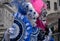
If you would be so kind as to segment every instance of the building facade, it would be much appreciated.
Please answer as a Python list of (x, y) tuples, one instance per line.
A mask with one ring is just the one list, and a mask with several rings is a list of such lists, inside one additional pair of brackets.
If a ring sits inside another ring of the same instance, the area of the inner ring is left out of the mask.
[(53, 13), (58, 12), (58, 4), (57, 0), (46, 0), (47, 7), (47, 11), (49, 15), (50, 14)]
[(5, 32), (7, 28), (11, 27), (11, 26), (13, 22), (13, 16), (11, 14), (13, 13), (9, 12), (11, 11), (7, 9), (3, 6), (5, 5), (0, 5), (0, 41), (1, 41), (2, 37), (3, 39), (4, 32)]

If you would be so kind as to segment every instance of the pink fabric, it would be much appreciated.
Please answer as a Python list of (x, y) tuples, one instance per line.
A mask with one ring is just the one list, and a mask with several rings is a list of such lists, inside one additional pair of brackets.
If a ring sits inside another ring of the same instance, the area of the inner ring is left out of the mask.
[(43, 24), (41, 20), (38, 19), (36, 22), (38, 28), (40, 28), (45, 31), (45, 29), (46, 25)]
[(41, 0), (31, 0), (31, 2), (33, 6), (38, 13), (39, 14), (41, 14), (42, 8), (46, 6), (46, 4)]

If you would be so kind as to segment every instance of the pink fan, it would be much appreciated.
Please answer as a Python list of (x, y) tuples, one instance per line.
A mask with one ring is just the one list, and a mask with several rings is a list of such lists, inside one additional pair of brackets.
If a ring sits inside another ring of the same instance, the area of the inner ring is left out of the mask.
[(38, 13), (40, 16), (42, 9), (42, 8), (46, 8), (46, 4), (42, 1), (44, 0), (32, 0), (29, 2), (31, 2), (34, 8)]

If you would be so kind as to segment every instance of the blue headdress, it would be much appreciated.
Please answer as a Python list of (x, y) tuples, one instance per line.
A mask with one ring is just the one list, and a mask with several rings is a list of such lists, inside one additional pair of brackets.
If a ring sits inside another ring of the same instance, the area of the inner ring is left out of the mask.
[(27, 13), (26, 2), (25, 0), (14, 0), (10, 3), (13, 4), (17, 7), (19, 13), (23, 14), (21, 15), (26, 15)]

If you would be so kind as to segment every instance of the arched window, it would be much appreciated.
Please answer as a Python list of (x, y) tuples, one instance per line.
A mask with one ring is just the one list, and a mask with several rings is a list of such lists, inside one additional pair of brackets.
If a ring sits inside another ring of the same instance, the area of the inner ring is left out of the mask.
[(54, 2), (54, 10), (55, 10), (59, 9), (57, 8), (57, 4), (58, 3)]
[(59, 1), (59, 7), (60, 5), (60, 0)]
[(47, 1), (47, 9), (50, 9), (50, 1)]

